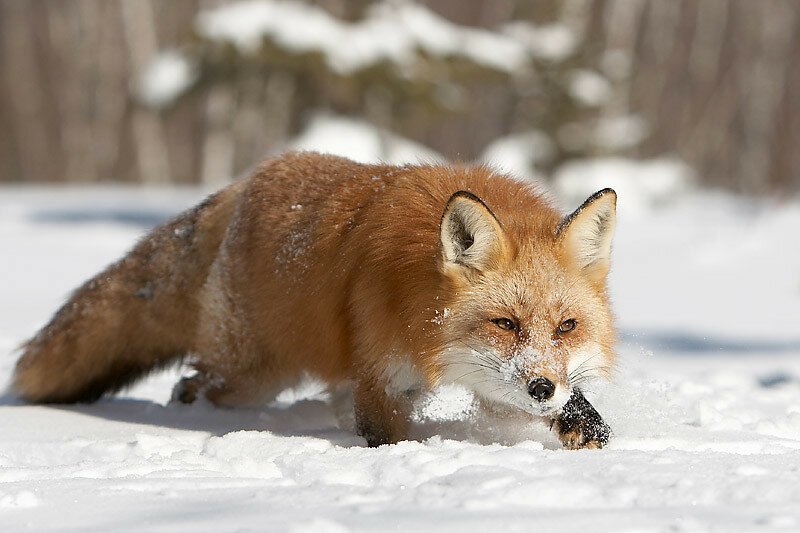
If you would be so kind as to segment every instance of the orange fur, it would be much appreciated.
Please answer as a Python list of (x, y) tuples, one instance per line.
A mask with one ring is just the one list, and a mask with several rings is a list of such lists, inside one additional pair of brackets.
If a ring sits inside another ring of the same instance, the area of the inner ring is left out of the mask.
[[(67, 402), (91, 400), (128, 384), (151, 369), (187, 355), (198, 374), (182, 381), (175, 394), (186, 402), (203, 393), (217, 405), (236, 406), (260, 402), (309, 373), (333, 385), (352, 381), (359, 429), (372, 445), (405, 439), (409, 399), (404, 386), (427, 388), (446, 380), (471, 382), (453, 375), (453, 369), (474, 363), (472, 355), (514, 362), (508, 387), (520, 388), (536, 376), (544, 376), (560, 387), (571, 388), (568, 369), (572, 355), (595, 350), (594, 368), (604, 371), (613, 364), (615, 334), (605, 286), (606, 263), (576, 260), (575, 243), (582, 243), (584, 226), (599, 208), (612, 213), (608, 195), (574, 215), (582, 224), (564, 219), (532, 186), (498, 174), (486, 167), (362, 165), (342, 158), (311, 153), (290, 153), (264, 162), (249, 178), (231, 185), (202, 204), (152, 232), (130, 254), (80, 288), (40, 333), (25, 345), (13, 386), (30, 402)], [(456, 213), (452, 228), (457, 242), (450, 258), (444, 252), (443, 215), (446, 208)], [(520, 325), (517, 331), (504, 331), (490, 320), (510, 316)], [(567, 336), (554, 333), (566, 318), (575, 318), (579, 326)], [(524, 404), (519, 408), (547, 416), (547, 412)], [(449, 203), (457, 191), (471, 193)], [(473, 218), (480, 233), (470, 234)]]

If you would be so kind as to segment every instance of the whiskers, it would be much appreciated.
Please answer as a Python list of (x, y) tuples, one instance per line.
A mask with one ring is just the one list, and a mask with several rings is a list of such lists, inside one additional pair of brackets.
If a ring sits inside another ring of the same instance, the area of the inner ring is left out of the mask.
[[(507, 386), (507, 382), (503, 377), (503, 366), (507, 364), (499, 356), (463, 340), (458, 339), (449, 345), (445, 353), (451, 350), (456, 350), (457, 355), (455, 360), (452, 356), (445, 357), (442, 363), (444, 367), (448, 368), (457, 367), (472, 367), (464, 373), (452, 379), (457, 382), (471, 375), (483, 372), (485, 373), (485, 379), (480, 381), (469, 381), (473, 384), (492, 382), (502, 383)], [(470, 357), (464, 357), (465, 352), (458, 349), (457, 344), (463, 345)]]
[(584, 383), (595, 379), (601, 373), (608, 375), (611, 369), (608, 365), (602, 365), (587, 366), (591, 361), (599, 357), (601, 354), (596, 354), (585, 360), (568, 374), (568, 381), (572, 387), (576, 387)]
[(456, 339), (448, 346), (444, 353), (449, 355), (444, 356), (441, 363), (444, 368), (450, 369), (447, 379), (468, 386), (481, 396), (487, 399), (526, 410), (530, 407), (525, 401), (527, 396), (518, 382), (522, 369), (518, 367), (518, 362), (506, 360), (487, 349), (463, 339)]

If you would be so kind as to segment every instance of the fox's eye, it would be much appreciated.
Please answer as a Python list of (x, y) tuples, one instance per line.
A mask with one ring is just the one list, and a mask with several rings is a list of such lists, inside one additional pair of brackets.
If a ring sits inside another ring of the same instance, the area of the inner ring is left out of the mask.
[(557, 330), (559, 334), (564, 334), (570, 332), (576, 328), (577, 324), (576, 319), (568, 319), (563, 322), (558, 326)]
[(497, 318), (491, 320), (495, 325), (504, 330), (511, 331), (516, 329), (516, 325), (514, 321), (510, 319), (506, 318)]

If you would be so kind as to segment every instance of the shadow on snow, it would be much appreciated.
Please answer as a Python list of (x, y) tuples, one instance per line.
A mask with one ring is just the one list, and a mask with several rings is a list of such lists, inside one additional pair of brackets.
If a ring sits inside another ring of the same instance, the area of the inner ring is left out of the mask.
[(133, 226), (144, 229), (149, 229), (158, 225), (176, 215), (175, 209), (148, 209), (138, 208), (134, 209), (116, 208), (97, 208), (81, 207), (73, 209), (67, 208), (35, 211), (28, 216), (30, 220), (37, 223), (65, 223), (76, 224), (99, 223), (113, 223)]
[[(105, 419), (110, 421), (191, 431), (200, 431), (219, 436), (238, 431), (264, 431), (287, 437), (312, 437), (326, 440), (337, 446), (348, 447), (366, 447), (366, 441), (351, 430), (340, 428), (330, 403), (319, 399), (303, 399), (290, 404), (274, 402), (261, 408), (239, 408), (235, 409), (217, 408), (206, 402), (200, 402), (190, 405), (175, 403), (164, 405), (145, 399), (123, 397), (106, 397), (92, 404), (47, 405), (43, 407)], [(512, 444), (527, 440), (539, 441), (547, 449), (561, 449), (560, 445), (547, 425), (519, 419), (503, 420), (479, 415), (457, 420), (429, 420), (412, 423), (410, 438), (421, 441), (436, 435), (446, 439), (487, 444)], [(0, 406), (23, 406), (28, 404), (11, 395), (0, 396)]]
[(621, 331), (620, 339), (625, 343), (653, 350), (657, 352), (667, 351), (679, 354), (687, 354), (702, 353), (706, 355), (717, 354), (721, 356), (730, 355), (744, 356), (750, 354), (756, 355), (800, 352), (800, 339), (779, 340), (739, 339), (723, 338), (696, 334), (688, 332), (652, 331), (642, 330), (632, 331)]

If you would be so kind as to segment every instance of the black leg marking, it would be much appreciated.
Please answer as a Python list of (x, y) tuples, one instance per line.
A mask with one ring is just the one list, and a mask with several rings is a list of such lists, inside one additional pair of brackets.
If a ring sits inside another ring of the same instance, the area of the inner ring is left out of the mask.
[(564, 446), (570, 449), (591, 448), (601, 448), (607, 444), (611, 435), (611, 430), (600, 415), (586, 399), (579, 389), (574, 389), (571, 397), (561, 412), (554, 420), (553, 426)]
[(359, 435), (366, 439), (368, 447), (377, 447), (382, 445), (391, 443), (388, 433), (385, 431), (381, 431), (379, 427), (374, 424), (369, 422), (366, 418), (357, 415), (357, 431)]

